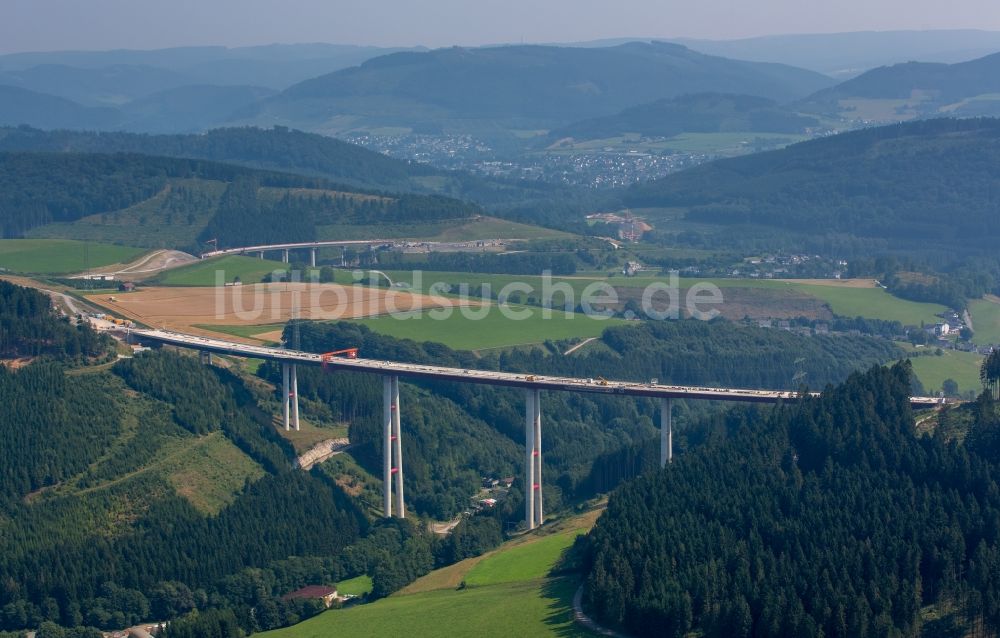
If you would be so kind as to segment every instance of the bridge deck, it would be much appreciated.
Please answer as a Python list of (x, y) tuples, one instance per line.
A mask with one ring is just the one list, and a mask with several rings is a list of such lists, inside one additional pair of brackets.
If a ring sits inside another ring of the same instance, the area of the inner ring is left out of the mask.
[(203, 259), (224, 255), (240, 254), (284, 250), (304, 249), (342, 246), (395, 244), (412, 240), (394, 239), (372, 239), (368, 240), (323, 240), (304, 242), (281, 243), (220, 249), (206, 252), (199, 256)]
[[(788, 391), (683, 386), (534, 375), (405, 363), (368, 359), (348, 359), (336, 358), (326, 363), (332, 369), (416, 378), (446, 380), (459, 382), (553, 390), (661, 398), (678, 398), (757, 403), (775, 403), (779, 401), (795, 399), (799, 393)], [(134, 329), (131, 333), (141, 339), (182, 347), (218, 353), (293, 363), (323, 365), (322, 357), (318, 354), (264, 346), (257, 346), (161, 330)], [(944, 404), (946, 400), (934, 397), (911, 397), (913, 407), (929, 407)]]

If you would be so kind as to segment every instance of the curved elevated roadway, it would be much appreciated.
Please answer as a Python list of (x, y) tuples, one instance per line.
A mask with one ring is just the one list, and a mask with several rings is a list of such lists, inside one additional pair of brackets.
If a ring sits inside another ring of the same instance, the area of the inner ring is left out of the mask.
[[(405, 516), (400, 414), (399, 377), (441, 380), (523, 388), (525, 392), (525, 526), (530, 530), (544, 522), (542, 479), (542, 454), (541, 389), (657, 398), (660, 405), (660, 462), (663, 467), (672, 462), (672, 405), (675, 398), (739, 402), (770, 403), (797, 398), (798, 393), (783, 391), (682, 386), (561, 377), (465, 369), (368, 359), (330, 359), (326, 361), (318, 354), (272, 347), (248, 345), (224, 340), (154, 329), (135, 329), (131, 333), (141, 340), (199, 350), (209, 360), (212, 353), (261, 358), (282, 363), (284, 424), (287, 430), (292, 422), (299, 429), (297, 370), (298, 364), (325, 365), (337, 370), (379, 374), (383, 380), (383, 509), (385, 517)], [(922, 408), (942, 405), (946, 400), (930, 397), (911, 397), (911, 405)]]
[(377, 245), (401, 243), (412, 240), (390, 239), (372, 239), (368, 240), (337, 240), (302, 242), (282, 243), (220, 249), (203, 253), (199, 256), (204, 259), (216, 256), (277, 251), (282, 251), (302, 249), (316, 249), (326, 247), (361, 245)]
[[(335, 358), (327, 361), (327, 366), (333, 369), (421, 379), (432, 379), (481, 384), (527, 388), (537, 390), (553, 390), (646, 397), (666, 399), (691, 399), (757, 403), (774, 403), (785, 400), (793, 400), (799, 396), (797, 392), (785, 391), (684, 386), (562, 377), (458, 368), (367, 359)], [(133, 329), (130, 333), (141, 339), (208, 352), (266, 359), (289, 364), (323, 365), (322, 357), (318, 354), (272, 347), (243, 344), (225, 340), (154, 329)], [(945, 399), (934, 397), (911, 397), (911, 405), (920, 409), (945, 404)]]

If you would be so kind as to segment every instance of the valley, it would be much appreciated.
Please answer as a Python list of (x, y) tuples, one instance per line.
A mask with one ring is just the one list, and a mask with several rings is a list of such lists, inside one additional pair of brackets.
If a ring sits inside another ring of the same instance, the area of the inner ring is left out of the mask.
[[(186, 43), (222, 38), (221, 23), (247, 41), (156, 49), (159, 36), (177, 39), (176, 17), (150, 5), (108, 14), (100, 3), (51, 12), (53, 24), (78, 14), (81, 49), (44, 51), (38, 8), (25, 5), (0, 42), (14, 48), (22, 29), (40, 42), (0, 58), (0, 638), (246, 638), (250, 636), (667, 636), (671, 638), (987, 638), (1000, 632), (1000, 293), (998, 31), (951, 30), (781, 34), (742, 38), (658, 37), (568, 41), (571, 34), (636, 31), (599, 7), (428, 6), (387, 9), (372, 44), (252, 44), (265, 31), (282, 43), (304, 38), (303, 5), (270, 12), (265, 1), (223, 17), (211, 2), (184, 14)], [(314, 2), (307, 21), (352, 43), (371, 37), (367, 5), (345, 13)], [(772, 32), (778, 16), (765, 5), (717, 12), (712, 24)], [(110, 36), (136, 14), (158, 24), (144, 51)], [(683, 29), (699, 12), (656, 5), (642, 30)], [(846, 23), (876, 25), (872, 6), (834, 7)], [(951, 7), (906, 7), (878, 28), (910, 15), (933, 22)], [(498, 38), (475, 35), (487, 10)], [(430, 21), (446, 35), (420, 43)], [(558, 15), (558, 38), (538, 39)]]

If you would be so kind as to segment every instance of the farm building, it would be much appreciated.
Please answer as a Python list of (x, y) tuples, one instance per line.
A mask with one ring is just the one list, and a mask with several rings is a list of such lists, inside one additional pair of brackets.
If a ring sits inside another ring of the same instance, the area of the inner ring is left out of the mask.
[(331, 587), (319, 585), (314, 585), (301, 588), (282, 597), (283, 600), (322, 600), (326, 607), (330, 607), (338, 597), (336, 589)]

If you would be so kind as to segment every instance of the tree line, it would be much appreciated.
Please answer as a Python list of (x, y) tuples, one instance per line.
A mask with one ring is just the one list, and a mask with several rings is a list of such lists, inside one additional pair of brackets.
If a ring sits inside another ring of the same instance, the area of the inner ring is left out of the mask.
[(993, 399), (983, 395), (967, 446), (941, 435), (918, 436), (908, 401), (911, 372), (907, 363), (858, 373), (817, 399), (808, 398), (765, 412), (746, 409), (715, 425), (705, 445), (681, 457), (665, 470), (650, 472), (625, 485), (611, 497), (608, 508), (586, 542), (585, 606), (601, 621), (640, 636), (682, 636), (694, 630), (706, 636), (916, 636), (922, 633), (921, 609), (930, 604), (953, 610), (960, 625), (993, 633), (1000, 629), (1000, 605), (996, 604), (1000, 583), (1000, 496), (994, 450), (983, 445), (1000, 428)]

